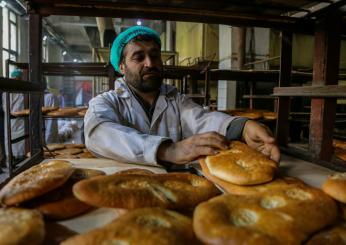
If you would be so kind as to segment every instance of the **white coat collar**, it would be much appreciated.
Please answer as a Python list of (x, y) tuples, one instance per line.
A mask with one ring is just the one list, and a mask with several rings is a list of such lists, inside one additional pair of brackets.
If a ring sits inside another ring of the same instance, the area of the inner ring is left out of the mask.
[[(128, 98), (131, 96), (131, 92), (130, 92), (128, 87), (123, 77), (119, 78), (114, 82), (114, 91), (117, 95), (119, 97), (124, 98)], [(174, 95), (177, 90), (174, 86), (168, 85), (163, 83), (160, 89), (160, 95), (164, 95), (169, 96)]]

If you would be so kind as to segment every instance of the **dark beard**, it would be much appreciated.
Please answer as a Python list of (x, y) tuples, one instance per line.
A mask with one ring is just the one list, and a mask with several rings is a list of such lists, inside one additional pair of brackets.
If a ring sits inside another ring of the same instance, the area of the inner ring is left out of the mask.
[[(142, 71), (141, 74), (135, 74), (131, 72), (125, 66), (125, 79), (128, 84), (140, 92), (146, 93), (150, 92), (154, 92), (159, 90), (163, 82), (162, 73), (162, 71), (160, 71), (156, 68), (152, 68), (148, 69)], [(149, 73), (155, 73), (155, 75), (149, 76), (145, 79), (143, 79), (144, 75), (148, 74)]]

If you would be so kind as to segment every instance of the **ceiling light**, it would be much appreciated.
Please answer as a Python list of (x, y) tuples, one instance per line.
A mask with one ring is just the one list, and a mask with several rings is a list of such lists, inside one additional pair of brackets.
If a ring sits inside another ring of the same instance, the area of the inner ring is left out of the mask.
[(67, 51), (63, 51), (62, 54), (64, 57), (67, 53)]
[(141, 20), (138, 19), (136, 23), (138, 24), (136, 25), (142, 25), (142, 24)]
[(6, 1), (2, 0), (0, 3), (0, 6), (4, 8), (5, 6), (6, 8), (6, 3), (7, 5)]
[(43, 41), (46, 41), (47, 40), (47, 36), (45, 34), (43, 37)]
[(77, 59), (74, 59), (73, 62), (77, 62)]

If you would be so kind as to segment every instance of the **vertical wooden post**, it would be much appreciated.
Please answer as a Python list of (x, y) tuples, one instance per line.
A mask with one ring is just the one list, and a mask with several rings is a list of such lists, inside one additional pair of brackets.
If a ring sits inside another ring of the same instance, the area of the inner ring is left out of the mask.
[[(314, 62), (313, 67), (313, 78), (312, 85), (333, 85), (338, 84), (340, 49), (341, 15), (336, 11), (317, 22), (315, 32)], [(312, 98), (311, 103), (310, 128), (309, 143), (309, 147), (313, 157), (317, 159), (328, 161), (331, 159), (332, 153), (332, 141), (335, 118), (336, 110), (336, 98)]]
[[(288, 86), (290, 85), (292, 65), (292, 32), (282, 31), (281, 34), (281, 48), (280, 63), (279, 86), (282, 87)], [(288, 142), (289, 126), (288, 117), (289, 119), (290, 105), (290, 97), (279, 97), (277, 103), (277, 116), (276, 135), (279, 146), (286, 146)]]
[[(29, 81), (33, 83), (40, 84), (43, 88), (42, 73), (41, 69), (42, 63), (42, 18), (39, 14), (30, 13), (29, 16)], [(29, 122), (30, 128), (29, 132), (30, 138), (31, 154), (32, 156), (37, 153), (42, 150), (42, 130), (43, 124), (41, 111), (42, 101), (42, 93), (38, 93), (30, 93), (29, 99), (30, 101), (30, 111)]]
[(116, 79), (115, 75), (115, 71), (112, 65), (110, 63), (108, 66), (108, 79), (109, 77), (108, 82), (109, 90), (114, 90), (114, 83)]

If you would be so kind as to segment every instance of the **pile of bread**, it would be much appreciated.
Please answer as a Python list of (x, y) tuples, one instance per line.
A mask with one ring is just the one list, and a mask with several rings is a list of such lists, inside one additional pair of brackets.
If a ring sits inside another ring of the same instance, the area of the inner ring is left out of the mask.
[(264, 119), (265, 120), (276, 120), (277, 116), (277, 113), (266, 110), (262, 110), (254, 109), (242, 108), (244, 109), (233, 109), (225, 111), (227, 113), (233, 116), (237, 116), (244, 117), (254, 120)]
[[(86, 107), (64, 107), (60, 108), (56, 106), (54, 107), (42, 107), (42, 114), (45, 115), (52, 117), (56, 117), (73, 116), (80, 116), (84, 117), (85, 114), (88, 108)], [(30, 111), (29, 109), (23, 109), (23, 110), (12, 112), (11, 113), (12, 116), (19, 117), (28, 116)]]
[(95, 158), (95, 157), (92, 153), (87, 150), (84, 144), (65, 144), (55, 143), (53, 144), (49, 144), (45, 147), (44, 148), (44, 157), (46, 158), (53, 159), (51, 158), (58, 159), (66, 159), (87, 158)]
[(300, 244), (304, 242), (308, 244), (341, 244), (346, 236), (346, 227), (343, 220), (346, 213), (344, 206), (346, 202), (346, 174), (336, 174), (328, 178), (324, 184), (322, 190), (314, 188), (295, 178), (277, 175), (278, 164), (240, 142), (232, 141), (229, 149), (200, 160), (203, 172), (206, 178), (188, 173), (155, 174), (147, 170), (135, 169), (108, 175), (96, 170), (76, 169), (67, 161), (56, 160), (35, 166), (23, 172), (11, 180), (0, 192), (0, 201), (4, 207), (1, 210), (0, 227), (12, 227), (8, 229), (0, 229), (0, 241), (14, 230), (23, 231), (12, 238), (17, 240), (10, 244), (28, 244), (30, 238), (30, 244), (41, 244), (45, 233), (44, 220), (70, 218), (96, 207), (104, 207), (128, 210), (118, 218), (106, 225), (82, 234), (74, 235), (70, 233), (68, 238), (61, 239), (63, 245), (86, 244), (224, 244)]

